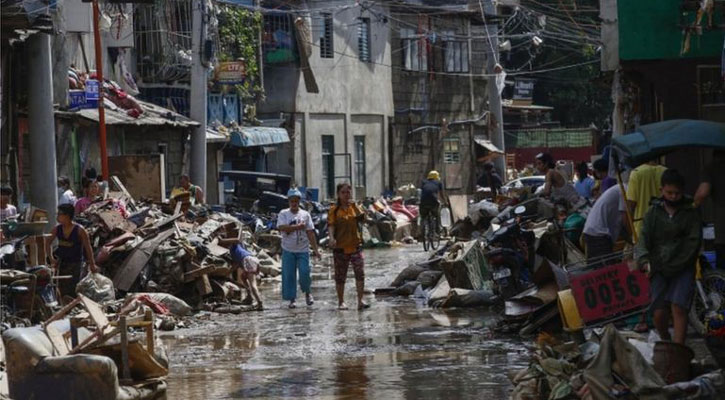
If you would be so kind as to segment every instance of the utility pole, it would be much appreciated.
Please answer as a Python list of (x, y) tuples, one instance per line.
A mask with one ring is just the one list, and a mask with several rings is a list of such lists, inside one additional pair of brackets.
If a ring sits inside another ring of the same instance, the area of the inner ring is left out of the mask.
[(192, 132), (191, 139), (190, 176), (192, 183), (200, 187), (206, 196), (207, 190), (206, 178), (207, 164), (206, 127), (207, 123), (207, 60), (205, 60), (205, 46), (207, 35), (207, 15), (206, 0), (194, 0), (192, 14), (192, 57), (190, 103), (190, 117), (201, 125)]
[(49, 224), (54, 224), (57, 206), (57, 179), (55, 133), (51, 52), (51, 39), (49, 34), (42, 32), (34, 33), (27, 41), (28, 97), (28, 122), (31, 170), (31, 204), (48, 212)]
[(94, 45), (95, 53), (96, 72), (99, 88), (98, 110), (99, 118), (99, 139), (101, 162), (102, 174), (103, 180), (110, 181), (107, 150), (106, 135), (105, 114), (103, 88), (104, 84), (102, 50), (99, 26), (100, 11), (99, 11), (98, 0), (93, 0), (92, 4), (93, 12)]
[[(497, 87), (495, 77), (491, 77), (487, 84), (489, 104), (489, 110), (495, 121), (495, 125), (491, 127), (490, 134), (490, 139), (494, 145), (505, 153), (503, 122), (501, 99), (499, 91)], [(482, 0), (485, 5), (481, 11), (486, 22), (487, 35), (491, 52), (487, 58), (487, 74), (492, 75), (497, 74), (497, 66), (499, 57), (498, 42), (498, 24), (495, 22), (490, 22), (485, 19), (486, 15), (497, 17), (497, 8), (492, 0)], [(505, 156), (495, 158), (495, 166), (505, 181), (507, 175), (506, 171)]]

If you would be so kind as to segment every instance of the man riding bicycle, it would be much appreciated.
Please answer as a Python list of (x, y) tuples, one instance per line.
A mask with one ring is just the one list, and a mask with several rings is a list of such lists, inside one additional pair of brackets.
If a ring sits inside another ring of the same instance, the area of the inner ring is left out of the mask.
[(420, 205), (419, 208), (421, 225), (423, 224), (427, 217), (432, 213), (435, 218), (436, 222), (437, 231), (440, 231), (440, 223), (439, 208), (440, 204), (444, 199), (443, 187), (440, 179), (440, 175), (437, 171), (433, 170), (427, 174), (427, 179), (423, 180), (420, 187), (421, 191)]

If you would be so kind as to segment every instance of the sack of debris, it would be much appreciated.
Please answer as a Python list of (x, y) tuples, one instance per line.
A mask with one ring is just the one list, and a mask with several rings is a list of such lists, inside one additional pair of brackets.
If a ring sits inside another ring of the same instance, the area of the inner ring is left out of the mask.
[(167, 293), (136, 293), (129, 295), (135, 298), (143, 297), (148, 298), (156, 302), (163, 304), (173, 315), (182, 316), (189, 316), (193, 311), (192, 307), (182, 300), (177, 297)]
[(78, 283), (76, 287), (76, 293), (82, 294), (96, 302), (103, 303), (115, 300), (115, 292), (112, 280), (99, 273), (91, 272)]

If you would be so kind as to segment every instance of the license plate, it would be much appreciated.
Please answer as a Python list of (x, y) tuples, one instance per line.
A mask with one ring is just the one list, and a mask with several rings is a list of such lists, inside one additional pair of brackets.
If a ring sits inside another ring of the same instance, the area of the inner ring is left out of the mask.
[(509, 268), (503, 268), (493, 273), (493, 279), (496, 280), (509, 277), (511, 276), (511, 272)]

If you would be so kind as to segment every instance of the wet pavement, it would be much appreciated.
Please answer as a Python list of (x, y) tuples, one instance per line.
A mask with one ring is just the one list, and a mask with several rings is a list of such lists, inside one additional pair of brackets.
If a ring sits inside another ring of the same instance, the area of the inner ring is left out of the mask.
[[(266, 310), (238, 315), (210, 314), (208, 322), (197, 328), (178, 330), (162, 334), (171, 362), (168, 389), (168, 399), (284, 398), (387, 399), (438, 398), (508, 398), (511, 387), (506, 371), (527, 366), (528, 358), (523, 340), (493, 335), (488, 328), (496, 322), (495, 313), (483, 309), (473, 310), (457, 309), (444, 311), (431, 309), (421, 300), (365, 295), (372, 308), (365, 311), (338, 311), (330, 269), (331, 256), (327, 255), (313, 267), (312, 292), (317, 302), (310, 308), (298, 301), (298, 309), (289, 309), (281, 299), (280, 282), (263, 283), (261, 290)], [(412, 262), (425, 259), (421, 246), (366, 251), (366, 289), (388, 286), (398, 273)], [(355, 304), (354, 280), (351, 271), (346, 288), (346, 301), (353, 309)]]

